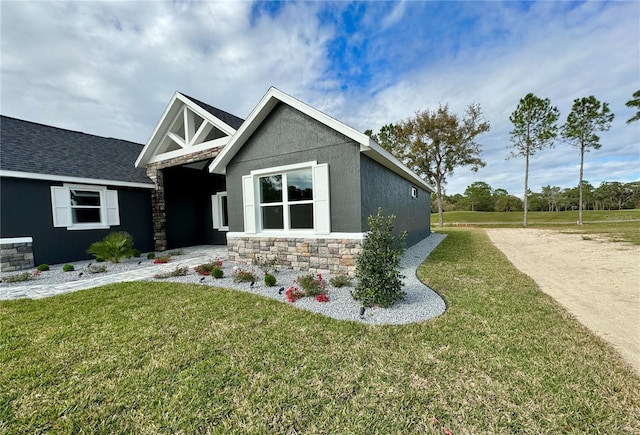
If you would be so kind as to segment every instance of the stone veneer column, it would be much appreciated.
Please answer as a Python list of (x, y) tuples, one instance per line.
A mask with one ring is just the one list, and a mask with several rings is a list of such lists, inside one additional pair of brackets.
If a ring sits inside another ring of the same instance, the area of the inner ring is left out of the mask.
[(34, 261), (32, 239), (30, 238), (18, 238), (16, 239), (3, 239), (0, 243), (0, 271), (4, 273), (14, 271), (29, 269), (34, 267)]
[(152, 206), (153, 226), (154, 248), (157, 251), (165, 251), (167, 248), (166, 221), (164, 186), (163, 174), (159, 164), (158, 163), (148, 164), (146, 172), (147, 176), (155, 183), (155, 188), (152, 193)]

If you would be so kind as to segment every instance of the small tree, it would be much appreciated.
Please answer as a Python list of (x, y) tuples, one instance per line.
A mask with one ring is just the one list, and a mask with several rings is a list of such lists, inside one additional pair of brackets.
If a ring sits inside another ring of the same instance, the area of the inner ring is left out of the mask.
[(529, 164), (530, 157), (543, 148), (553, 146), (553, 142), (557, 135), (557, 121), (559, 117), (559, 110), (550, 104), (550, 100), (538, 98), (534, 94), (530, 93), (521, 99), (516, 109), (509, 118), (514, 127), (511, 133), (511, 138), (513, 150), (509, 157), (525, 156), (524, 199), (523, 207), (524, 211), (523, 226), (528, 227), (528, 186)]
[(562, 136), (569, 144), (580, 151), (579, 196), (578, 206), (579, 212), (578, 225), (583, 225), (583, 178), (584, 156), (585, 152), (589, 152), (591, 148), (596, 150), (600, 148), (599, 137), (595, 133), (601, 131), (608, 131), (615, 114), (611, 113), (607, 103), (602, 103), (593, 96), (590, 96), (579, 99), (575, 99), (571, 111), (568, 116), (566, 122), (562, 127)]
[(435, 185), (439, 219), (439, 226), (443, 227), (443, 190), (449, 176), (457, 167), (468, 166), (475, 172), (480, 168), (485, 166), (485, 162), (480, 158), (481, 152), (481, 146), (476, 140), (476, 136), (490, 130), (490, 123), (483, 118), (480, 104), (470, 104), (463, 117), (449, 111), (448, 105), (439, 106), (438, 110), (417, 112), (415, 117), (408, 119), (400, 125), (398, 140), (403, 144), (400, 148), (403, 152), (399, 158), (420, 177)]
[(92, 243), (86, 253), (92, 254), (98, 260), (108, 260), (114, 263), (118, 263), (124, 257), (131, 257), (134, 253), (134, 243), (132, 238), (127, 232), (113, 232), (104, 237), (102, 241)]
[(402, 289), (402, 280), (404, 276), (400, 273), (399, 268), (401, 257), (405, 250), (406, 231), (399, 236), (392, 235), (394, 215), (389, 216), (385, 219), (382, 215), (382, 211), (379, 207), (377, 215), (368, 217), (370, 231), (364, 239), (362, 252), (356, 261), (356, 277), (358, 281), (352, 293), (353, 298), (366, 307), (376, 306), (387, 307), (404, 298), (405, 293)]

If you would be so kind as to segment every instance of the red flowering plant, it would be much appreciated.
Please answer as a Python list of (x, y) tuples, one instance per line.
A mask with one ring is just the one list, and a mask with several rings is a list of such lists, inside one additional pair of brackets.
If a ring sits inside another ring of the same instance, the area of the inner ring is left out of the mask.
[(158, 256), (155, 258), (153, 263), (156, 264), (164, 264), (169, 262), (171, 255), (167, 255), (162, 255)]
[(315, 296), (316, 301), (322, 303), (329, 302), (329, 296), (326, 294), (319, 294)]
[(287, 300), (292, 303), (299, 299), (303, 296), (299, 289), (294, 286), (290, 286), (285, 293)]
[(298, 276), (295, 281), (303, 290), (305, 296), (314, 296), (327, 293), (326, 289), (327, 285), (326, 281), (323, 279), (322, 275), (318, 273), (317, 275), (310, 274)]
[(217, 258), (214, 262), (205, 263), (195, 266), (194, 269), (198, 274), (203, 275), (211, 275), (214, 269), (221, 269), (222, 265), (222, 261), (218, 259)]

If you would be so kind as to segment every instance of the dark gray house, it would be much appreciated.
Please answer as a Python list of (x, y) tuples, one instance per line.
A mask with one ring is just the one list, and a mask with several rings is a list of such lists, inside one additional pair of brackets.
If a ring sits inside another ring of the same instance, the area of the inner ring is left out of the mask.
[(202, 244), (228, 244), (230, 260), (250, 264), (256, 256), (276, 258), (280, 265), (302, 270), (352, 274), (368, 226), (367, 219), (381, 207), (385, 215), (396, 214), (396, 231), (407, 230), (409, 246), (430, 234), (430, 196), (434, 189), (367, 136), (276, 89), (271, 87), (246, 120), (242, 119), (181, 93), (175, 93), (146, 145), (88, 135), (2, 117), (2, 158), (0, 167), (2, 203), (1, 237), (4, 244), (32, 239), (35, 263), (55, 263), (85, 258), (88, 245), (110, 231), (123, 230), (132, 234), (139, 250), (163, 250)]
[(86, 251), (91, 243), (101, 239), (111, 231), (126, 231), (132, 235), (137, 248), (143, 251), (153, 249), (153, 234), (151, 226), (151, 193), (154, 186), (143, 170), (135, 168), (133, 164), (143, 145), (122, 140), (91, 135), (2, 116), (0, 122), (0, 241), (3, 252), (2, 271), (16, 270), (44, 263), (52, 264), (88, 258)]
[(187, 96), (175, 94), (150, 140), (136, 162), (156, 184), (154, 199), (154, 229), (157, 250), (197, 243), (227, 243), (231, 260), (249, 263), (258, 255), (268, 258), (277, 258), (279, 264), (303, 270), (351, 273), (365, 233), (368, 229), (367, 218), (381, 207), (385, 214), (397, 214), (396, 230), (408, 230), (408, 244), (412, 245), (430, 234), (430, 197), (432, 188), (366, 135), (357, 131), (275, 88), (270, 89), (244, 122)]

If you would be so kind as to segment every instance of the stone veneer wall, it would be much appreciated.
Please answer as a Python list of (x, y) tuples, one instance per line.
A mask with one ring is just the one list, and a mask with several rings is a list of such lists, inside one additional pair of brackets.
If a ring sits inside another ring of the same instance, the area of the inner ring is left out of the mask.
[(32, 242), (30, 241), (24, 241), (12, 242), (10, 238), (9, 240), (0, 242), (0, 271), (5, 272), (17, 271), (34, 267), (34, 260)]
[(216, 157), (221, 150), (217, 148), (215, 149), (209, 149), (170, 159), (148, 164), (146, 170), (146, 174), (155, 183), (155, 188), (152, 194), (152, 208), (154, 239), (155, 251), (165, 251), (167, 247), (166, 220), (166, 207), (164, 191), (164, 182), (162, 169), (192, 163), (203, 160), (211, 159)]
[(353, 277), (355, 270), (355, 260), (362, 250), (362, 240), (356, 239), (309, 239), (276, 237), (270, 238), (261, 238), (228, 236), (227, 241), (229, 256), (229, 260), (242, 264), (252, 264), (255, 257), (260, 256), (265, 259), (276, 258), (278, 266), (316, 273), (345, 274)]

